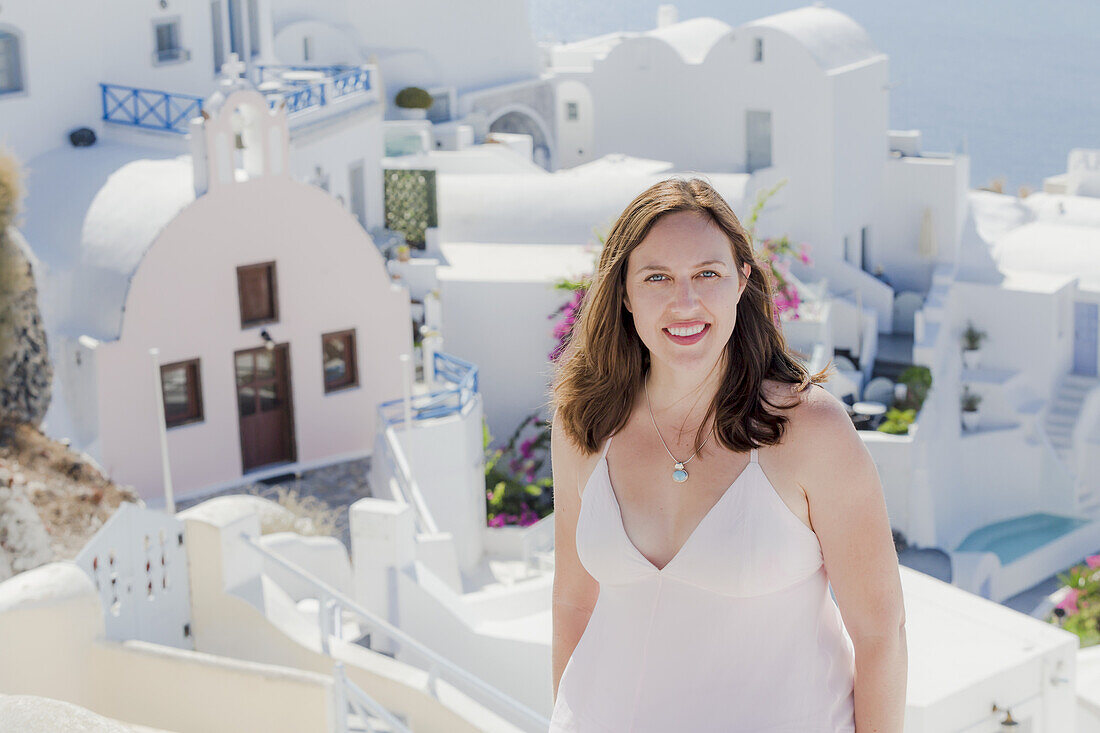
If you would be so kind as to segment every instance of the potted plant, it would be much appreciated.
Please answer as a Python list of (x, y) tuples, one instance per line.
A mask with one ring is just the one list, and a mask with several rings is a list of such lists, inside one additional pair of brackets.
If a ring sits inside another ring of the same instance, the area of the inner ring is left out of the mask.
[(433, 98), (426, 90), (413, 86), (402, 88), (395, 96), (395, 104), (398, 109), (399, 116), (403, 119), (426, 119), (428, 109), (432, 106)]
[(408, 244), (401, 244), (396, 247), (395, 251), (398, 261), (403, 262), (408, 262), (410, 259), (410, 248)]
[(877, 428), (877, 430), (885, 433), (899, 435), (905, 435), (909, 433), (910, 426), (914, 423), (916, 415), (916, 410), (911, 408), (902, 410), (897, 408), (891, 407), (886, 414), (886, 418)]
[(963, 393), (961, 398), (962, 420), (964, 428), (968, 431), (972, 431), (978, 427), (980, 417), (978, 409), (980, 403), (982, 399), (980, 395), (970, 392), (969, 385), (964, 385)]
[(979, 363), (980, 350), (982, 341), (987, 337), (986, 332), (977, 329), (972, 322), (968, 321), (967, 327), (963, 334), (963, 338), (964, 346), (962, 354), (964, 365), (969, 369), (974, 369), (978, 367)]

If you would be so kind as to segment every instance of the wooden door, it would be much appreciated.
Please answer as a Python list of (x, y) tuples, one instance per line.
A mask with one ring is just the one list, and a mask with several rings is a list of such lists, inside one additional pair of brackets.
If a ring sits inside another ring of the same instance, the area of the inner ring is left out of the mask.
[(239, 351), (234, 354), (243, 471), (270, 464), (297, 460), (293, 429), (293, 414), (289, 375), (288, 344), (280, 344), (270, 351), (264, 347)]
[(1074, 302), (1074, 361), (1073, 374), (1096, 377), (1098, 373), (1098, 333), (1100, 331), (1100, 318), (1098, 314), (1100, 307), (1097, 303)]
[(746, 172), (750, 173), (758, 169), (772, 166), (772, 129), (771, 112), (767, 110), (746, 110)]

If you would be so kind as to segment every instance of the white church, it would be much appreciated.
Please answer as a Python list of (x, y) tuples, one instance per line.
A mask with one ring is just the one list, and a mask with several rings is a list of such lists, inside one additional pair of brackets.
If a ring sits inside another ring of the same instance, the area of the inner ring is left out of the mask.
[[(1076, 650), (1074, 637), (1041, 621), (1055, 601), (1040, 596), (1021, 614), (1000, 605), (1100, 547), (1100, 391), (1097, 335), (1100, 165), (1094, 151), (1071, 151), (1066, 173), (1025, 198), (971, 189), (968, 154), (923, 151), (919, 130), (889, 130), (889, 59), (855, 20), (820, 3), (733, 26), (713, 18), (679, 19), (674, 6), (661, 6), (654, 28), (561, 44), (533, 42), (524, 2), (491, 0), (421, 9), (402, 2), (300, 4), (277, 0), (119, 2), (102, 12), (71, 1), (49, 11), (28, 0), (0, 7), (0, 137), (28, 166), (26, 213), (17, 233), (33, 257), (57, 378), (45, 429), (93, 455), (114, 478), (153, 498), (169, 475), (179, 495), (368, 454), (374, 495), (350, 506), (353, 551), (284, 537), (277, 546), (333, 589), (498, 688), (513, 701), (493, 710), (549, 712), (549, 625), (553, 515), (527, 527), (486, 528), (480, 418), (500, 437), (543, 404), (553, 340), (547, 316), (566, 299), (552, 282), (592, 269), (592, 242), (638, 191), (670, 175), (690, 173), (709, 179), (744, 221), (760, 193), (780, 186), (757, 223), (757, 238), (785, 235), (812, 246), (813, 266), (792, 264), (804, 301), (783, 323), (788, 341), (814, 371), (833, 359), (840, 369), (826, 387), (852, 402), (893, 395), (898, 365), (928, 366), (934, 384), (908, 435), (861, 430), (882, 479), (892, 525), (914, 545), (941, 553), (933, 573), (958, 589), (903, 567), (912, 663), (906, 730), (999, 730), (990, 703), (1008, 706), (1037, 733), (1100, 723), (1100, 656)], [(291, 668), (329, 652), (324, 594), (300, 578), (277, 590), (275, 560), (256, 561), (239, 536), (256, 534), (248, 514), (202, 504), (185, 517), (192, 572), (196, 651)], [(447, 705), (402, 688), (416, 675), (349, 655), (359, 685), (394, 711), (436, 713)], [(459, 408), (441, 415), (430, 397), (439, 347), (465, 368), (453, 392)], [(411, 85), (428, 90), (433, 102), (424, 112), (397, 107), (396, 93)], [(417, 353), (426, 368), (399, 412), (409, 377), (401, 355)], [(988, 334), (979, 354), (963, 354), (960, 338), (969, 323)], [(982, 396), (977, 426), (963, 428), (963, 390)], [(411, 326), (419, 318), (441, 335), (416, 347)], [(388, 259), (390, 242), (409, 242), (412, 259)], [(183, 723), (164, 711), (143, 716), (147, 724)], [(459, 729), (441, 712), (424, 730)]]

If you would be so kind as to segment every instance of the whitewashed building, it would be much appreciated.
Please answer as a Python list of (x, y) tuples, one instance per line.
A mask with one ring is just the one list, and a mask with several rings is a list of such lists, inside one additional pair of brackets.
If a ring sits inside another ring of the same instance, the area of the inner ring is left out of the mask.
[[(327, 192), (290, 176), (287, 116), (283, 110), (272, 110), (248, 82), (227, 80), (203, 106), (209, 117), (192, 122), (192, 156), (133, 160), (112, 171), (89, 205), (71, 260), (49, 273), (43, 288), (60, 385), (47, 420), (93, 454), (115, 480), (136, 486), (143, 496), (158, 495), (163, 484), (155, 375), (160, 371), (167, 431), (167, 457), (176, 491), (182, 493), (239, 480), (244, 473), (270, 465), (297, 466), (368, 453), (377, 428), (372, 417), (378, 403), (401, 393), (400, 354), (411, 351), (410, 307), (406, 290), (389, 280), (381, 253), (353, 215)], [(100, 149), (65, 149), (48, 156), (52, 174), (66, 167), (89, 174), (88, 160), (122, 146), (109, 144)], [(28, 238), (34, 247), (40, 230), (31, 226)], [(148, 349), (160, 349), (155, 362)]]

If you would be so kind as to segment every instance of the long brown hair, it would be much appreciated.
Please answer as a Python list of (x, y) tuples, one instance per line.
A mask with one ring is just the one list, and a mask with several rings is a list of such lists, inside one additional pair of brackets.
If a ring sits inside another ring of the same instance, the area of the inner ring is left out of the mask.
[(750, 237), (730, 207), (709, 183), (701, 179), (672, 177), (652, 185), (632, 200), (612, 226), (600, 255), (596, 273), (580, 305), (569, 343), (557, 360), (549, 395), (566, 435), (589, 454), (598, 451), (605, 439), (625, 425), (651, 359), (633, 324), (633, 317), (623, 303), (628, 255), (641, 243), (660, 216), (685, 211), (706, 214), (728, 237), (740, 279), (746, 262), (751, 265), (748, 283), (738, 305), (736, 325), (726, 346), (726, 370), (696, 436), (695, 450), (701, 447), (709, 420), (714, 415), (717, 440), (728, 449), (741, 452), (760, 445), (778, 443), (788, 418), (765, 411), (764, 404), (779, 407), (765, 398), (764, 379), (798, 385), (799, 392), (809, 384), (824, 382), (831, 364), (813, 376), (792, 356), (776, 321), (769, 267), (758, 265)]

